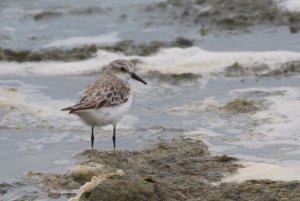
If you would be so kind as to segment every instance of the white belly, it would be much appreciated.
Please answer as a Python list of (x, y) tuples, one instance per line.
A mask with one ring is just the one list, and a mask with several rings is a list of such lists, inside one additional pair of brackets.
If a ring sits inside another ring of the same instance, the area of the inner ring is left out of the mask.
[(123, 118), (128, 111), (131, 105), (133, 95), (131, 94), (126, 102), (119, 105), (112, 106), (108, 107), (104, 107), (99, 109), (91, 109), (74, 112), (74, 114), (78, 115), (83, 122), (90, 126), (103, 126), (111, 124), (115, 125), (118, 122)]

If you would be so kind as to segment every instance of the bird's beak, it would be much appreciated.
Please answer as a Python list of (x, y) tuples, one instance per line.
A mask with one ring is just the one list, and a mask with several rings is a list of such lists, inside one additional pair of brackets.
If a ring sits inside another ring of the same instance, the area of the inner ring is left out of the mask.
[(143, 84), (147, 85), (147, 83), (141, 78), (136, 74), (135, 73), (131, 73), (132, 80), (133, 79), (134, 79), (143, 83)]

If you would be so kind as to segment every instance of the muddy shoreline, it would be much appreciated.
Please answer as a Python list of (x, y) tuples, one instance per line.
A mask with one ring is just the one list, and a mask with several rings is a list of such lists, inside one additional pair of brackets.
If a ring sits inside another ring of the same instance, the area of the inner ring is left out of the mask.
[(300, 181), (287, 182), (264, 180), (250, 180), (239, 183), (233, 182), (225, 183), (220, 181), (226, 176), (234, 174), (238, 168), (243, 168), (238, 159), (226, 155), (214, 156), (208, 150), (208, 148), (202, 141), (185, 138), (178, 138), (170, 141), (162, 141), (151, 147), (138, 151), (130, 151), (122, 150), (108, 151), (86, 150), (78, 155), (79, 164), (72, 169), (67, 173), (62, 175), (58, 174), (41, 172), (28, 172), (27, 177), (38, 182), (42, 189), (47, 192), (49, 197), (56, 198), (66, 197), (73, 201), (126, 200), (179, 200), (222, 200), (226, 199), (231, 200), (296, 200), (300, 197)]

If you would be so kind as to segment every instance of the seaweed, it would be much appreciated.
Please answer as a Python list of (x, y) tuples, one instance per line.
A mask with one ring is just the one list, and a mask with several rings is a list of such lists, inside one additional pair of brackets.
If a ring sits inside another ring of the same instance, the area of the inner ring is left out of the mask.
[(115, 43), (117, 44), (106, 46), (100, 46), (99, 48), (107, 51), (116, 52), (121, 52), (125, 54), (126, 55), (130, 55), (147, 56), (153, 54), (157, 52), (162, 48), (173, 47), (179, 47), (184, 48), (193, 46), (193, 41), (185, 38), (178, 38), (173, 41), (168, 43), (169, 42), (156, 41), (152, 41), (148, 43), (136, 43), (132, 40), (126, 40)]
[(62, 14), (61, 12), (53, 11), (45, 11), (38, 13), (33, 16), (34, 20), (39, 21), (39, 20), (43, 20), (55, 17), (61, 16)]
[(152, 77), (157, 79), (161, 81), (162, 82), (166, 82), (174, 84), (180, 84), (184, 82), (187, 82), (196, 81), (200, 78), (203, 77), (199, 74), (190, 73), (172, 74), (163, 74), (157, 71), (149, 71), (148, 74), (149, 77)]
[(259, 110), (259, 108), (255, 102), (254, 101), (250, 101), (238, 99), (236, 99), (234, 100), (229, 102), (222, 107), (222, 109), (232, 112), (237, 113), (245, 113), (254, 112)]
[(23, 50), (18, 50), (4, 49), (0, 48), (0, 61), (15, 61), (19, 62), (38, 61), (46, 61), (50, 60), (63, 61), (72, 61), (83, 60), (92, 57), (97, 51), (97, 47), (94, 45), (90, 45), (88, 46), (78, 47), (70, 49), (43, 49), (39, 51)]
[(62, 49), (57, 48), (43, 49), (34, 51), (28, 50), (17, 50), (2, 48), (0, 46), (0, 61), (12, 61), (23, 62), (36, 61), (34, 62), (43, 61), (73, 61), (84, 60), (90, 58), (94, 56), (98, 49), (104, 50), (112, 52), (121, 52), (126, 55), (130, 55), (147, 56), (153, 54), (157, 52), (162, 48), (173, 47), (189, 47), (193, 45), (193, 41), (183, 38), (178, 38), (170, 43), (158, 41), (154, 41), (147, 43), (136, 43), (131, 40), (126, 40), (118, 42), (116, 44), (105, 46), (87, 45), (80, 47), (76, 47), (68, 49)]

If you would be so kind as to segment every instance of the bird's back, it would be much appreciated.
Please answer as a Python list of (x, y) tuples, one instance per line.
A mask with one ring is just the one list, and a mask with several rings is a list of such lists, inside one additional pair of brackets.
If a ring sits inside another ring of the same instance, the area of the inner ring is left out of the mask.
[(120, 79), (114, 75), (110, 74), (102, 74), (99, 79), (92, 83), (86, 88), (76, 104), (73, 106), (62, 109), (65, 110), (70, 110), (70, 114), (71, 113), (82, 110), (91, 109), (98, 109), (104, 107), (109, 107), (121, 104), (127, 101), (130, 95), (130, 86), (127, 82)]

